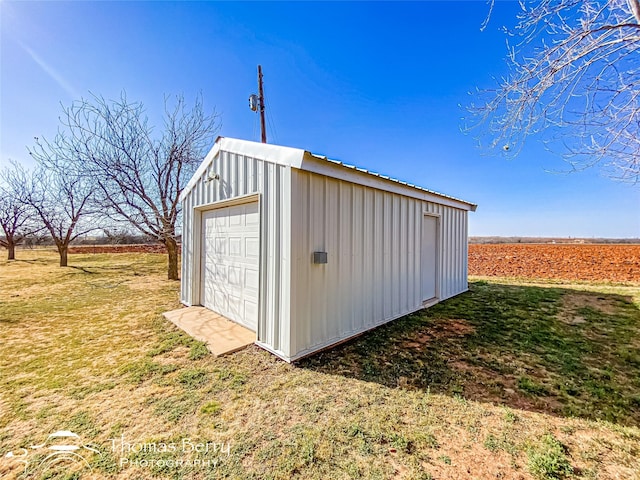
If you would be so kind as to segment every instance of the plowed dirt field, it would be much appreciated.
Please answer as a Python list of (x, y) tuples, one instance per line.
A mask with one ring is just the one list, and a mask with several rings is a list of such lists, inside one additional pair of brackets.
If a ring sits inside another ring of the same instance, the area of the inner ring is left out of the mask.
[(569, 244), (471, 244), (469, 248), (469, 274), (479, 276), (495, 276), (574, 280), (627, 282), (640, 282), (640, 245)]

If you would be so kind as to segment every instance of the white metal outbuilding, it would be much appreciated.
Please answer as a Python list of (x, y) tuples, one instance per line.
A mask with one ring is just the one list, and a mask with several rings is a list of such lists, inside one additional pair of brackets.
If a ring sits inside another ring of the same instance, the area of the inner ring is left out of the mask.
[(257, 332), (257, 344), (287, 361), (295, 360), (392, 320), (463, 292), (467, 290), (467, 213), (476, 209), (474, 204), (312, 154), (305, 150), (220, 137), (182, 193), (183, 221), (181, 302), (189, 306), (203, 305)]

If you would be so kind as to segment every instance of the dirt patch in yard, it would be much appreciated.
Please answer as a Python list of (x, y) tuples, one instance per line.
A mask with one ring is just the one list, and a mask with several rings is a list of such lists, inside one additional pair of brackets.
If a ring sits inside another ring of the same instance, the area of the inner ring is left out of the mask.
[(454, 480), (481, 479), (499, 479), (522, 480), (530, 478), (528, 475), (514, 468), (512, 456), (505, 452), (496, 452), (492, 453), (482, 448), (469, 449), (460, 441), (460, 445), (452, 448), (442, 449), (426, 468), (435, 479), (444, 478)]
[[(584, 307), (588, 307), (606, 314), (611, 315), (616, 314), (619, 302), (615, 298), (603, 296), (594, 296), (593, 294), (578, 292), (574, 292), (563, 295), (562, 300), (562, 308), (570, 311), (574, 311)], [(627, 302), (631, 302), (632, 298), (627, 298)]]
[[(511, 374), (502, 374), (498, 377), (495, 371), (481, 365), (475, 365), (460, 359), (448, 363), (452, 369), (464, 375), (465, 380), (463, 391), (464, 396), (478, 401), (487, 402), (497, 405), (508, 405), (512, 408), (541, 413), (560, 410), (562, 405), (558, 400), (552, 397), (536, 397), (525, 394), (518, 386), (520, 376)], [(536, 372), (542, 379), (544, 371)]]
[(404, 347), (411, 348), (422, 349), (431, 342), (449, 338), (463, 337), (475, 332), (475, 328), (463, 319), (452, 319), (446, 322), (443, 322), (437, 325), (432, 329), (418, 334), (410, 340), (404, 343)]

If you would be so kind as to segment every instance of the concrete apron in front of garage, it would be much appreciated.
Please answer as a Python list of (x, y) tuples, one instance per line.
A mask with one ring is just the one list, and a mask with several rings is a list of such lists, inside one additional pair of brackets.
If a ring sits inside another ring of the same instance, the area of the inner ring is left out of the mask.
[(167, 312), (162, 315), (196, 340), (205, 342), (210, 352), (216, 356), (228, 354), (245, 348), (256, 341), (256, 333), (204, 307), (193, 306)]

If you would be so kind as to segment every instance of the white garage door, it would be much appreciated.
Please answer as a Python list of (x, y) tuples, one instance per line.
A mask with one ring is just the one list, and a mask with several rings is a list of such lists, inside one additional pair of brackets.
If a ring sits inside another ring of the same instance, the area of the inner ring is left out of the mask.
[(218, 313), (255, 331), (257, 327), (259, 284), (259, 216), (258, 203), (254, 202), (203, 212), (202, 217), (202, 256), (201, 301), (202, 305)]

